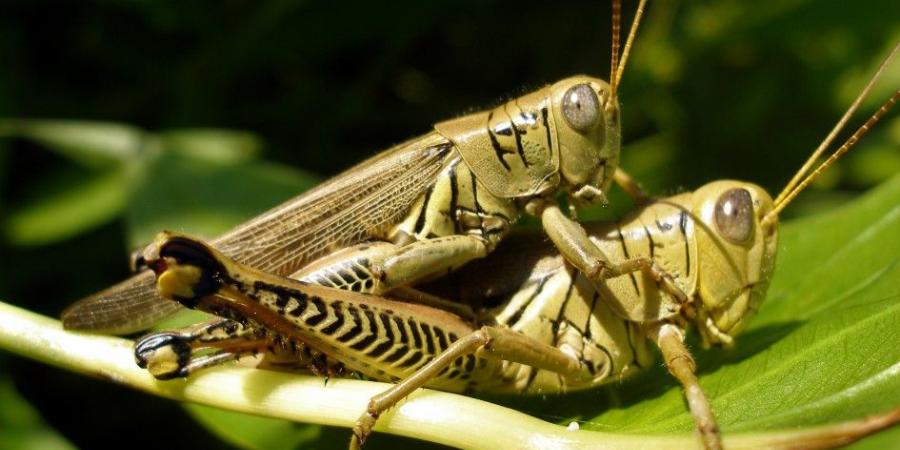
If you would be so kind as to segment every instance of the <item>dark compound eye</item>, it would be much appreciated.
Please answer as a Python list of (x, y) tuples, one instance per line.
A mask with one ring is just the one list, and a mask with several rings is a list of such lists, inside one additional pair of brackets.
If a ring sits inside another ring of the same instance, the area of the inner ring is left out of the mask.
[(715, 223), (720, 233), (728, 240), (734, 243), (739, 244), (745, 242), (750, 238), (753, 227), (753, 212), (752, 199), (750, 194), (746, 189), (740, 188), (735, 188), (727, 191), (721, 195), (717, 202), (715, 212)]
[(564, 95), (562, 105), (563, 114), (569, 126), (575, 130), (583, 133), (588, 131), (594, 127), (598, 122), (601, 114), (599, 101), (596, 94), (588, 84), (579, 84), (569, 89)]

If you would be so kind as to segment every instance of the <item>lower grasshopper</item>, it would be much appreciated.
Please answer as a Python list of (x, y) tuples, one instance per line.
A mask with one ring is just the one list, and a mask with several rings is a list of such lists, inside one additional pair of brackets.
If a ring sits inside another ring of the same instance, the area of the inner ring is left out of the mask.
[[(669, 370), (682, 385), (704, 447), (721, 448), (718, 426), (694, 372), (693, 358), (683, 343), (686, 330), (693, 324), (705, 345), (729, 346), (762, 302), (774, 269), (779, 212), (825, 168), (855, 143), (900, 97), (900, 90), (815, 172), (808, 170), (877, 79), (876, 75), (832, 133), (776, 199), (754, 184), (731, 181), (715, 181), (693, 192), (655, 201), (615, 223), (597, 223), (589, 227), (591, 241), (620, 263), (599, 286), (569, 264), (550, 246), (533, 247), (534, 235), (513, 240), (495, 254), (427, 293), (409, 293), (431, 298), (433, 294), (463, 302), (473, 312), (455, 314), (445, 310), (357, 293), (371, 288), (356, 285), (369, 277), (358, 273), (385, 254), (384, 246), (374, 243), (348, 249), (358, 260), (338, 255), (317, 261), (294, 275), (299, 281), (279, 277), (236, 263), (205, 243), (183, 235), (163, 233), (143, 253), (141, 261), (156, 273), (159, 295), (225, 318), (179, 331), (151, 334), (136, 343), (136, 360), (159, 378), (183, 377), (198, 369), (258, 351), (271, 351), (318, 372), (353, 371), (374, 379), (398, 382), (396, 386), (374, 397), (354, 428), (351, 447), (361, 446), (380, 414), (421, 386), (446, 390), (527, 393), (563, 392), (593, 387), (626, 377), (652, 362), (650, 343), (658, 345)], [(506, 275), (485, 277), (495, 267), (504, 267)], [(459, 310), (467, 309), (438, 299), (431, 302)], [(219, 350), (211, 354), (196, 353), (211, 347)]]

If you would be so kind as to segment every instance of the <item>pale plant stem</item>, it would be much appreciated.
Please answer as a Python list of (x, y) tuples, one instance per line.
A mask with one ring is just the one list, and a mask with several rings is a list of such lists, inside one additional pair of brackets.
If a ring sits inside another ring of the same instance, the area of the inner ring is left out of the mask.
[[(64, 369), (99, 378), (173, 400), (193, 402), (235, 411), (307, 423), (351, 427), (364, 409), (370, 397), (390, 386), (383, 383), (342, 379), (331, 379), (326, 386), (322, 378), (234, 366), (209, 369), (186, 380), (159, 381), (134, 364), (131, 340), (86, 334), (63, 330), (59, 321), (4, 303), (0, 301), (0, 348), (33, 359)], [(511, 448), (528, 449), (579, 448), (606, 449), (671, 449), (696, 448), (697, 442), (692, 434), (664, 435), (630, 435), (570, 429), (543, 421), (511, 409), (469, 397), (429, 390), (419, 390), (398, 406), (382, 416), (375, 431), (423, 439), (456, 447), (475, 449)], [(827, 437), (837, 429), (846, 434), (849, 422), (838, 426), (818, 427), (792, 431), (726, 435), (726, 448), (786, 448), (806, 439)], [(865, 428), (872, 432), (871, 418)], [(850, 428), (859, 432), (859, 425)]]

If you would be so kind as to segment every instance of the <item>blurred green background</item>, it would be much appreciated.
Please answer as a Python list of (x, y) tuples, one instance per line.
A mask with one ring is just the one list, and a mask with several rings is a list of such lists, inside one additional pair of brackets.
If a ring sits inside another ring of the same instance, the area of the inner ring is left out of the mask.
[[(120, 1), (71, 2), (4, 1), (0, 27), (0, 273), (0, 299), (55, 317), (69, 303), (127, 276), (127, 252), (163, 228), (214, 235), (378, 151), (429, 129), (434, 122), (488, 106), (571, 74), (584, 73), (609, 78), (609, 15), (607, 2), (485, 2), (479, 1), (303, 2), (271, 1), (176, 2)], [(776, 192), (828, 131), (900, 35), (900, 3), (889, 1), (657, 2), (649, 7), (620, 90), (624, 129), (623, 163), (653, 194), (669, 194), (720, 178), (748, 179)], [(145, 444), (181, 448), (241, 445), (197, 424), (180, 406), (0, 353), (0, 423), (13, 424), (20, 441), (85, 448), (139, 439)], [(883, 123), (790, 210), (788, 216), (829, 209), (900, 171), (900, 120), (894, 115)], [(900, 84), (900, 64), (895, 64), (867, 103), (869, 111)], [(297, 428), (298, 443), (308, 434), (346, 439), (346, 431)], [(629, 206), (616, 195), (613, 207), (596, 214), (613, 214)], [(634, 5), (627, 1), (623, 8), (629, 21)]]

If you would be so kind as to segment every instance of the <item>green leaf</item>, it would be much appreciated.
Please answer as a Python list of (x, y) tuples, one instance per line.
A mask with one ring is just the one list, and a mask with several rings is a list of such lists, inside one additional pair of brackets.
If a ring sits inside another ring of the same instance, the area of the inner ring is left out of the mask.
[(18, 395), (11, 379), (6, 376), (0, 376), (0, 448), (30, 450), (65, 450), (75, 448), (54, 430), (46, 425), (36, 410)]
[(258, 155), (262, 147), (262, 141), (252, 133), (220, 129), (181, 129), (162, 132), (158, 134), (163, 151), (171, 151), (181, 153), (185, 156), (212, 163), (237, 163), (249, 160)]
[(0, 122), (0, 137), (17, 137), (29, 139), (84, 165), (94, 167), (130, 161), (136, 157), (144, 146), (149, 144), (148, 137), (144, 131), (134, 126), (110, 122), (67, 120), (3, 119)]
[(117, 217), (122, 211), (127, 201), (132, 182), (131, 172), (126, 166), (98, 173), (82, 174), (73, 177), (65, 175), (46, 180), (44, 190), (35, 199), (16, 209), (12, 210), (2, 225), (6, 239), (13, 244), (25, 246), (43, 245), (66, 239)]
[(151, 241), (155, 234), (163, 230), (187, 232), (209, 237), (219, 235), (239, 223), (250, 218), (307, 189), (315, 184), (316, 178), (286, 166), (271, 163), (253, 162), (238, 164), (209, 164), (206, 160), (169, 152), (163, 154), (149, 166), (129, 204), (126, 216), (129, 224), (129, 234), (132, 247), (136, 247)]

